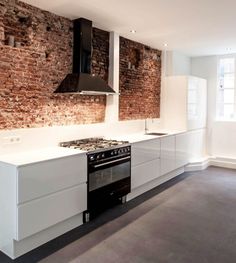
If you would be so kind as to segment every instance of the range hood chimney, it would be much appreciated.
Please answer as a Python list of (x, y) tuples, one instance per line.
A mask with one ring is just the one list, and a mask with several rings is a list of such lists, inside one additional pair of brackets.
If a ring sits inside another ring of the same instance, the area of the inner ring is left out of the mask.
[(97, 76), (91, 74), (91, 68), (92, 46), (92, 21), (82, 18), (80, 18), (73, 21), (74, 27), (74, 34), (73, 57), (73, 73), (66, 76), (54, 93), (72, 93), (90, 95), (104, 95), (117, 94), (104, 80)]

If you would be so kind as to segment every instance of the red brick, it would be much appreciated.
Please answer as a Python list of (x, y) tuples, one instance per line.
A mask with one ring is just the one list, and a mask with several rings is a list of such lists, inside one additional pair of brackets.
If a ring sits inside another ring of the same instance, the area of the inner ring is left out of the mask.
[[(161, 51), (151, 48), (139, 43), (120, 37), (120, 97), (119, 102), (120, 106), (119, 113), (119, 119), (122, 120), (140, 119), (149, 118), (156, 118), (160, 117), (160, 101), (161, 79)], [(135, 66), (135, 69), (128, 69), (128, 62)]]
[[(106, 99), (103, 95), (95, 98), (94, 100), (92, 96), (53, 94), (53, 92), (65, 76), (72, 71), (72, 21), (58, 16), (23, 3), (19, 1), (14, 1), (2, 0), (0, 4), (0, 43), (6, 44), (3, 37), (13, 34), (16, 40), (21, 42), (22, 48), (14, 48), (4, 45), (0, 46), (0, 106), (1, 110), (0, 125), (0, 129), (7, 129), (59, 125), (104, 122)], [(107, 81), (108, 79), (109, 55), (109, 33), (98, 29), (94, 28), (92, 67), (92, 72), (98, 75)], [(46, 59), (46, 53), (51, 55)]]

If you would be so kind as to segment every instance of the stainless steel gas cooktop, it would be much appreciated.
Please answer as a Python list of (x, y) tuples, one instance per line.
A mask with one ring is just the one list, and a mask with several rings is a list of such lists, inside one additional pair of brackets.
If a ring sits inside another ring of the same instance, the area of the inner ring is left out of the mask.
[(129, 144), (129, 142), (128, 141), (124, 141), (110, 140), (99, 137), (97, 138), (89, 138), (71, 141), (65, 142), (60, 143), (60, 146), (65, 147), (76, 149), (78, 149), (88, 151), (94, 151), (98, 150), (107, 149), (115, 147), (118, 147), (124, 144)]

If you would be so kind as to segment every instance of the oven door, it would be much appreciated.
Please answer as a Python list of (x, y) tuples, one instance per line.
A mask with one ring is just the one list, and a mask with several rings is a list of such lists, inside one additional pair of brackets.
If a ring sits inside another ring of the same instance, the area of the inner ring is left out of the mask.
[(100, 188), (104, 187), (131, 176), (131, 158), (130, 156), (126, 156), (121, 158), (107, 161), (100, 163), (93, 164), (89, 164), (88, 175), (88, 188), (89, 192), (96, 190)]

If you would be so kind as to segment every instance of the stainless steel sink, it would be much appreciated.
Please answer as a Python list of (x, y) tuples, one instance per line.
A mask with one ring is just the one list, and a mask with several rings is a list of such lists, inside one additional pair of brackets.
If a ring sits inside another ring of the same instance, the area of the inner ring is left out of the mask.
[(163, 136), (169, 134), (167, 133), (161, 133), (155, 132), (151, 132), (149, 133), (145, 133), (145, 135), (149, 135), (158, 136)]

